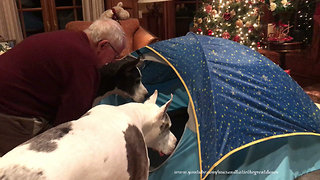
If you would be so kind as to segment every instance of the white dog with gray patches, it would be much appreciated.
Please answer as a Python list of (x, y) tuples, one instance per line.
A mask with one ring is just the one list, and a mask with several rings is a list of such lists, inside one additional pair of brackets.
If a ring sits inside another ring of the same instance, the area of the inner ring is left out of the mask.
[(149, 161), (147, 151), (147, 147), (153, 148), (164, 154), (169, 154), (173, 152), (176, 142), (176, 137), (170, 132), (171, 120), (166, 112), (172, 100), (172, 97), (167, 103), (160, 107), (155, 104), (158, 94), (156, 90), (149, 99), (143, 103), (128, 103), (120, 106), (98, 105), (87, 112), (84, 116), (77, 120), (62, 124), (39, 135), (15, 148), (0, 158), (0, 180), (14, 180), (18, 179), (29, 180), (104, 180), (108, 179), (125, 180), (123, 179), (141, 180), (148, 179), (148, 175)]

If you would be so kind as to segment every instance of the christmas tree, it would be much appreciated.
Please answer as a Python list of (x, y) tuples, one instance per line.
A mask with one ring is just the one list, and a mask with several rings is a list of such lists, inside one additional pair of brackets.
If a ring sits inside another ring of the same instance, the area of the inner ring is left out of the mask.
[(261, 5), (263, 4), (264, 0), (203, 0), (202, 6), (196, 14), (194, 18), (194, 28), (196, 33), (229, 39), (245, 45), (253, 49), (257, 49), (261, 40), (263, 36), (263, 31), (261, 31), (262, 27), (260, 23), (260, 17), (262, 13), (260, 10)]

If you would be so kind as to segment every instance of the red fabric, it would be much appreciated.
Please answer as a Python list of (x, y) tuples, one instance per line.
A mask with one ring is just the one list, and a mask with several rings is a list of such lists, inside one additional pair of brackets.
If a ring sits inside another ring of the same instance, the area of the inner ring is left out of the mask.
[(6, 53), (0, 56), (0, 113), (25, 117), (43, 117), (50, 121), (55, 125), (78, 118), (90, 109), (98, 86), (99, 78), (97, 67), (98, 58), (90, 47), (88, 39), (84, 32), (80, 32), (56, 31), (56, 32), (37, 34), (26, 39)]
[(312, 41), (312, 49), (311, 53), (312, 59), (313, 59), (315, 63), (319, 63), (320, 59), (320, 13), (319, 15), (315, 15), (313, 16), (314, 20), (313, 34)]
[(319, 15), (314, 15), (313, 18), (314, 16), (314, 20), (316, 24), (320, 24), (320, 13)]
[(314, 15), (320, 15), (320, 3), (317, 3), (316, 8)]

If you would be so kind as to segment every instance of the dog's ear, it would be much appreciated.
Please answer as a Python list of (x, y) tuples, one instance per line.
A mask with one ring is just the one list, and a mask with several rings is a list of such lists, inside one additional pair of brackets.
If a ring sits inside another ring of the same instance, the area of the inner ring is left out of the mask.
[(171, 93), (171, 97), (170, 100), (169, 100), (163, 105), (162, 105), (158, 111), (157, 119), (158, 123), (162, 124), (170, 119), (168, 119), (169, 117), (167, 113), (167, 111), (173, 99), (173, 95)]
[(126, 63), (124, 59), (123, 61), (122, 59), (111, 63), (106, 64), (101, 68), (99, 70), (101, 75), (103, 76), (103, 75), (111, 77), (116, 75), (124, 64)]
[(126, 62), (122, 64), (121, 69), (122, 70), (130, 71), (137, 66), (137, 65), (140, 61), (139, 58), (136, 58), (132, 56), (128, 56), (124, 59), (122, 59)]
[(161, 112), (165, 114), (167, 111), (173, 99), (173, 95), (171, 93), (171, 97), (170, 100), (169, 100), (162, 106), (161, 106), (160, 110), (161, 108)]
[(135, 52), (136, 52), (138, 56), (139, 62), (136, 66), (139, 68), (141, 68), (144, 62), (145, 58), (143, 52), (142, 54), (140, 50), (136, 50)]
[(158, 93), (158, 92), (156, 89), (153, 94), (143, 103), (147, 104), (145, 103), (150, 103), (155, 104), (157, 99)]

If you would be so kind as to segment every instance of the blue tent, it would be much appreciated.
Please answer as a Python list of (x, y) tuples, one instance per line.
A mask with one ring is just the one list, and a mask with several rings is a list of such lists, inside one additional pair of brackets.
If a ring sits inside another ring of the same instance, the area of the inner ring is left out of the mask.
[[(167, 101), (170, 93), (174, 94), (171, 110), (189, 106), (189, 122), (194, 125), (186, 126), (180, 141), (175, 151), (162, 165), (151, 172), (149, 179), (210, 179), (214, 174), (216, 179), (276, 179), (294, 178), (320, 168), (320, 156), (315, 153), (320, 146), (320, 115), (319, 110), (298, 84), (278, 66), (257, 52), (235, 42), (223, 39), (190, 33), (185, 36), (158, 42), (140, 49), (146, 61), (141, 68), (144, 83), (151, 94), (154, 89), (158, 89), (160, 93), (159, 105)], [(302, 159), (312, 159), (309, 164), (305, 162), (295, 163)], [(275, 157), (280, 162), (274, 162)], [(136, 52), (131, 55), (138, 56)]]

